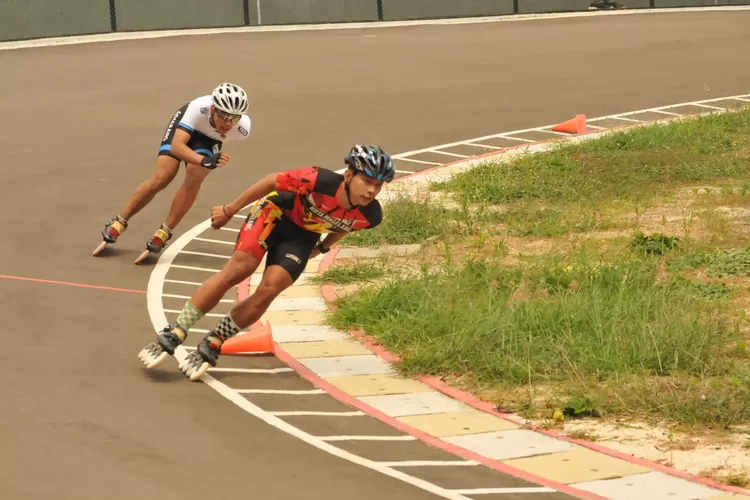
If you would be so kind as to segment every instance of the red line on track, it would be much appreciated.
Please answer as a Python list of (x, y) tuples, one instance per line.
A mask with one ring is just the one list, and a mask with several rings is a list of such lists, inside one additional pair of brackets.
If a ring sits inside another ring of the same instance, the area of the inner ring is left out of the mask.
[(78, 283), (43, 279), (8, 275), (0, 275), (0, 279), (8, 279), (41, 283), (53, 284), (77, 287), (111, 291), (117, 291), (131, 293), (146, 294), (146, 291), (142, 290), (138, 290), (103, 286)]

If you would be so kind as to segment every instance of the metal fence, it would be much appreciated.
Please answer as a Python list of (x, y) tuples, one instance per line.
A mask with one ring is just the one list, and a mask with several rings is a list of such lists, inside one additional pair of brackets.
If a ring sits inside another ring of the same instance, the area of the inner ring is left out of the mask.
[(0, 0), (0, 41), (105, 33), (156, 30), (252, 26), (265, 25), (335, 23), (427, 19), (593, 10), (612, 7), (643, 8), (686, 7), (724, 5), (750, 5), (750, 0)]

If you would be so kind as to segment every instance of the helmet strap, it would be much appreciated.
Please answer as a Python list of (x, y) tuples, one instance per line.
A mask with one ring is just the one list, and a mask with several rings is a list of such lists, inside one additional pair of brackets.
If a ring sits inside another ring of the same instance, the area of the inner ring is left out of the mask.
[(347, 201), (352, 209), (359, 207), (357, 206), (359, 205), (354, 205), (351, 199), (350, 188), (350, 182), (348, 181), (344, 181), (344, 187), (347, 199)]

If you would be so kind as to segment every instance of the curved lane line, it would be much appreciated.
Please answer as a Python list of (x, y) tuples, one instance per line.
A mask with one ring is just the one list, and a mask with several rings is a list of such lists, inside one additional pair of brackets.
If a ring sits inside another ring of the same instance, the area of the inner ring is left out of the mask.
[[(371, 460), (365, 459), (336, 447), (295, 427), (274, 415), (263, 410), (223, 383), (211, 376), (209, 371), (200, 379), (221, 395), (249, 413), (276, 428), (330, 454), (381, 473), (449, 500), (473, 500), (465, 496), (439, 487), (433, 484), (401, 472)], [(167, 247), (155, 265), (149, 280), (147, 292), (147, 304), (149, 316), (155, 333), (161, 330), (168, 322), (162, 303), (162, 296), (165, 279), (172, 262), (182, 249), (195, 237), (210, 227), (210, 218), (187, 231), (176, 240), (171, 246)], [(187, 355), (187, 350), (181, 345), (175, 352), (174, 359), (180, 363)]]

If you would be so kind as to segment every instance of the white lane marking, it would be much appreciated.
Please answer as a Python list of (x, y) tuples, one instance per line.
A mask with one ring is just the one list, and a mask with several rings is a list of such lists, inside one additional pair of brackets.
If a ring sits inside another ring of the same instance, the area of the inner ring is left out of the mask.
[(488, 145), (474, 142), (470, 142), (466, 141), (465, 144), (471, 146), (479, 147), (488, 149), (499, 150), (506, 149), (502, 147)]
[(489, 488), (467, 489), (460, 489), (450, 490), (462, 494), (472, 495), (493, 494), (503, 494), (532, 493), (536, 493), (555, 492), (556, 490), (546, 487), (512, 487), (508, 488)]
[[(549, 132), (555, 124), (499, 133), (464, 140), (401, 153), (393, 155), (393, 159), (423, 163), (429, 163), (408, 158), (416, 155), (433, 152), (437, 149), (444, 149), (457, 146), (470, 145), (484, 147), (492, 149), (505, 149), (482, 144), (481, 141), (501, 138), (533, 143), (538, 141), (516, 137), (512, 135), (530, 132)], [(643, 124), (642, 120), (634, 119), (629, 116), (649, 112), (659, 112), (673, 116), (684, 116), (673, 111), (665, 111), (669, 109), (694, 105), (736, 100), (750, 103), (750, 94), (739, 94), (741, 95), (727, 96), (695, 101), (691, 101), (657, 107), (638, 110), (592, 118), (587, 118), (587, 124), (590, 128), (606, 130), (605, 128), (588, 124), (592, 122), (614, 119)], [(719, 108), (715, 112), (719, 113), (728, 109), (718, 106), (709, 106), (713, 108)], [(564, 134), (570, 137), (575, 137), (574, 135)]]
[(695, 103), (691, 105), (695, 106), (717, 110), (723, 110), (726, 109), (718, 106), (715, 106), (699, 103)]
[[(404, 482), (448, 500), (471, 500), (469, 497), (450, 491), (426, 481), (368, 459), (363, 458), (339, 448), (293, 426), (275, 415), (261, 409), (237, 392), (213, 377), (211, 373), (217, 371), (229, 371), (212, 368), (200, 380), (245, 411), (272, 426), (317, 448), (330, 454)], [(147, 291), (147, 304), (150, 320), (156, 333), (169, 323), (162, 304), (162, 295), (165, 278), (175, 257), (192, 239), (210, 227), (209, 219), (182, 234), (173, 244), (166, 248), (155, 265), (149, 279)], [(183, 361), (187, 355), (187, 350), (182, 345), (176, 349), (174, 357), (178, 363)], [(149, 341), (148, 337), (144, 339), (144, 344)], [(287, 367), (286, 371), (294, 371)]]
[(379, 463), (392, 467), (409, 467), (442, 466), (452, 467), (455, 466), (475, 466), (480, 464), (476, 461), (460, 460), (454, 461), (446, 460), (444, 461), (403, 461), (381, 462)]
[(320, 437), (318, 438), (328, 442), (343, 441), (413, 441), (417, 439), (413, 436), (409, 435), (392, 436), (362, 435), (343, 435), (339, 436), (332, 436)]
[(227, 231), (237, 233), (238, 233), (241, 231), (238, 229), (223, 227), (219, 229), (225, 231)]
[(642, 123), (642, 120), (634, 119), (621, 116), (612, 116), (606, 118), (620, 120), (637, 123)]
[(203, 283), (189, 281), (177, 280), (169, 279), (165, 279), (164, 282), (166, 283), (179, 284), (186, 285), (199, 286)]
[(235, 373), (260, 374), (271, 374), (291, 372), (294, 371), (290, 368), (281, 368), (259, 369), (237, 368), (216, 367), (212, 367), (207, 371), (212, 372)]
[[(313, 411), (278, 411), (274, 412), (268, 412), (275, 416), (345, 416), (365, 416), (365, 413), (360, 411), (343, 411), (339, 412)], [(310, 436), (317, 439), (323, 441), (318, 437)]]
[(198, 241), (217, 244), (228, 245), (234, 246), (236, 242), (211, 239), (207, 238), (197, 237), (193, 240)]
[(173, 264), (171, 267), (173, 268), (180, 269), (200, 271), (204, 272), (217, 273), (221, 270), (219, 269), (207, 268), (196, 266), (190, 266), (177, 264)]
[[(531, 143), (537, 142), (537, 140), (528, 139), (515, 137), (510, 135), (512, 133), (508, 133), (506, 134), (502, 134), (497, 136), (497, 137), (505, 139), (513, 140)], [(538, 129), (533, 130), (538, 132)]]
[[(399, 160), (412, 162), (436, 166), (442, 165), (441, 163), (431, 162), (419, 160), (403, 157), (398, 157)], [(395, 155), (394, 158), (396, 158)]]
[[(167, 293), (163, 294), (164, 299), (165, 298), (171, 298), (188, 300), (191, 299), (191, 296), (176, 294), (166, 294)], [(220, 303), (228, 303), (233, 304), (237, 301), (236, 300), (228, 299), (220, 299)], [(190, 331), (196, 331), (194, 330), (190, 329), (192, 330)], [(166, 309), (165, 312), (167, 312)]]
[(210, 257), (217, 258), (226, 259), (230, 259), (230, 255), (215, 254), (213, 253), (201, 252), (193, 251), (183, 250), (182, 249), (181, 254), (193, 255)]
[[(739, 11), (750, 10), (750, 6), (713, 6), (686, 8), (639, 9), (608, 11), (591, 11), (531, 14), (510, 14), (502, 16), (492, 16), (446, 19), (436, 19), (393, 21), (384, 21), (318, 24), (251, 26), (228, 28), (212, 28), (111, 33), (62, 37), (53, 37), (0, 43), (0, 50), (11, 50), (94, 43), (161, 38), (180, 36), (192, 36), (225, 34), (303, 31), (351, 30), (362, 29), (375, 29), (432, 25), (456, 25), (507, 22), (524, 22), (551, 19), (557, 19), (627, 15), (635, 15), (724, 11)], [(260, 22), (260, 8), (258, 10), (258, 22)]]
[(243, 394), (270, 394), (293, 395), (325, 394), (327, 394), (325, 390), (320, 389), (298, 390), (290, 390), (268, 389), (233, 389), (237, 392)]
[(435, 149), (430, 150), (431, 153), (441, 154), (454, 157), (465, 158), (470, 158), (470, 156), (469, 155), (465, 155), (447, 152), (446, 151), (442, 151)]

